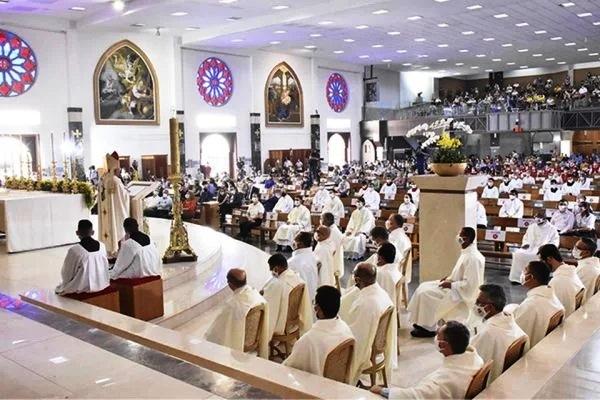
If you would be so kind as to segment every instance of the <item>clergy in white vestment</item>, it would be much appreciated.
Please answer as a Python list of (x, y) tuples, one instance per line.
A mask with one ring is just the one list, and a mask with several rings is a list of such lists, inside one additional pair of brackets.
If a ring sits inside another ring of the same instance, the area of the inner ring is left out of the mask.
[(334, 215), (336, 225), (339, 224), (341, 219), (345, 217), (345, 209), (344, 205), (335, 190), (330, 193), (329, 200), (325, 204), (322, 210), (322, 214), (329, 212)]
[(319, 281), (319, 269), (318, 267), (319, 261), (313, 252), (312, 245), (313, 236), (308, 232), (300, 232), (295, 236), (292, 246), (293, 250), (292, 257), (287, 260), (288, 268), (296, 272), (305, 283), (309, 298), (313, 299), (316, 293), (316, 289), (320, 286)]
[(515, 320), (524, 332), (528, 335), (531, 347), (535, 346), (538, 342), (546, 336), (550, 320), (558, 311), (564, 311), (564, 307), (556, 296), (552, 287), (548, 286), (550, 279), (550, 268), (544, 263), (540, 261), (532, 261), (525, 268), (521, 280), (522, 286), (528, 289), (525, 300), (519, 305), (510, 305), (505, 308), (514, 314)]
[(545, 219), (544, 210), (540, 210), (536, 213), (535, 222), (529, 225), (522, 240), (522, 247), (516, 250), (512, 255), (512, 262), (509, 276), (509, 280), (516, 283), (520, 283), (520, 277), (524, 267), (531, 261), (538, 259), (537, 252), (540, 247), (545, 244), (553, 244), (558, 246), (560, 239), (557, 229)]
[(315, 209), (319, 210), (323, 210), (322, 209), (329, 200), (330, 199), (330, 195), (328, 191), (323, 186), (319, 186), (319, 188), (315, 194), (312, 200), (312, 205)]
[(378, 211), (380, 207), (380, 203), (381, 199), (380, 194), (374, 190), (372, 183), (369, 183), (367, 189), (362, 196), (365, 202), (365, 207), (374, 212)]
[[(354, 336), (350, 328), (338, 315), (340, 307), (340, 294), (339, 290), (331, 286), (320, 286), (317, 291), (314, 301), (315, 305), (314, 307), (317, 319), (310, 330), (303, 335), (295, 344), (290, 355), (283, 363), (284, 365), (305, 371), (316, 375), (323, 376), (326, 359), (333, 349), (348, 339), (354, 340)], [(350, 375), (349, 380), (345, 383), (350, 383)]]
[(62, 295), (73, 293), (92, 293), (101, 291), (109, 286), (110, 282), (109, 278), (107, 253), (103, 244), (92, 238), (94, 232), (92, 223), (88, 220), (80, 220), (77, 229), (76, 234), (79, 238), (80, 242), (69, 249), (65, 258), (61, 271), (61, 283), (56, 287), (55, 292)]
[(420, 190), (415, 183), (411, 181), (409, 184), (409, 188), (407, 191), (408, 194), (410, 194), (412, 201), (415, 205), (418, 208), (420, 200)]
[(543, 201), (559, 201), (562, 199), (563, 195), (562, 189), (557, 185), (555, 181), (552, 181), (550, 188), (544, 191)]
[(382, 289), (386, 291), (392, 300), (397, 311), (401, 303), (400, 297), (400, 293), (396, 290), (396, 286), (402, 277), (396, 261), (396, 249), (394, 245), (388, 242), (381, 245), (377, 251), (377, 260), (376, 264), (377, 268), (377, 282)]
[(336, 286), (335, 275), (335, 269), (334, 260), (335, 248), (333, 243), (328, 240), (330, 236), (330, 229), (325, 226), (319, 226), (315, 232), (314, 238), (317, 243), (313, 252), (318, 261), (319, 280), (318, 286), (328, 285), (331, 286)]
[(563, 263), (562, 257), (557, 247), (552, 244), (548, 244), (541, 247), (538, 252), (541, 261), (545, 262), (550, 267), (553, 276), (548, 285), (553, 288), (557, 297), (565, 309), (565, 319), (576, 310), (576, 296), (582, 289), (585, 293), (585, 287), (577, 274), (575, 266)]
[(139, 231), (138, 221), (133, 218), (126, 218), (123, 224), (126, 235), (120, 247), (115, 264), (109, 271), (111, 279), (129, 278), (140, 278), (152, 276), (160, 276), (162, 273), (162, 262), (156, 246), (147, 235)]
[(499, 217), (516, 218), (523, 218), (524, 210), (524, 205), (522, 201), (517, 198), (517, 190), (512, 190), (509, 195), (509, 199), (504, 201), (499, 211)]
[(483, 323), (477, 326), (477, 333), (472, 337), (471, 344), (477, 351), (484, 362), (493, 361), (488, 381), (490, 383), (498, 377), (503, 372), (504, 362), (506, 352), (513, 342), (522, 337), (527, 338), (525, 345), (524, 351), (527, 351), (529, 347), (527, 334), (518, 326), (512, 313), (502, 311), (506, 305), (506, 297), (504, 291), (500, 286), (492, 284), (486, 284), (479, 287), (480, 292), (475, 305), (476, 313), (478, 317), (483, 319)]
[(458, 243), (462, 249), (459, 257), (450, 275), (440, 280), (421, 283), (413, 295), (409, 303), (408, 308), (414, 329), (410, 335), (417, 337), (434, 337), (437, 323), (441, 319), (447, 320), (459, 318), (465, 321), (469, 319), (470, 313), (478, 294), (478, 288), (484, 281), (485, 258), (478, 250), (475, 242), (476, 234), (474, 229), (470, 227), (463, 227), (457, 239)]
[(505, 193), (509, 193), (515, 189), (516, 189), (515, 184), (512, 180), (508, 175), (505, 175), (502, 182), (500, 183), (499, 188), (499, 192), (500, 194)]
[(286, 223), (279, 226), (272, 240), (278, 245), (278, 251), (281, 251), (281, 246), (291, 246), (293, 240), (297, 233), (301, 231), (310, 231), (311, 227), (311, 219), (310, 210), (302, 204), (300, 199), (296, 198), (294, 201), (294, 207), (288, 215)]
[(438, 330), (435, 342), (437, 349), (444, 357), (442, 365), (436, 370), (423, 378), (411, 387), (401, 388), (393, 385), (390, 389), (379, 386), (372, 386), (371, 391), (389, 399), (464, 399), (468, 388), (474, 375), (483, 367), (484, 362), (475, 349), (469, 345), (470, 333), (466, 326), (456, 321), (449, 321)]
[(382, 186), (380, 190), (380, 194), (384, 195), (384, 199), (387, 199), (392, 200), (395, 198), (397, 191), (397, 187), (395, 183), (393, 182), (391, 177), (388, 177), (385, 182)]
[(575, 181), (575, 179), (573, 176), (569, 176), (566, 181), (562, 186), (562, 191), (564, 195), (578, 196), (580, 194), (581, 188), (579, 182)]
[(344, 235), (339, 229), (335, 223), (335, 219), (332, 213), (325, 213), (321, 215), (321, 225), (328, 227), (330, 231), (330, 235), (328, 240), (326, 241), (330, 242), (330, 246), (334, 249), (334, 257), (333, 261), (334, 265), (334, 274), (341, 278), (344, 274), (344, 252), (342, 243)]
[(397, 362), (397, 319), (394, 304), (387, 293), (377, 283), (377, 273), (376, 266), (366, 263), (359, 263), (354, 270), (355, 287), (346, 293), (341, 299), (340, 317), (346, 322), (352, 331), (356, 340), (356, 346), (354, 350), (354, 364), (350, 384), (355, 384), (358, 380), (362, 371), (371, 366), (370, 358), (373, 343), (381, 316), (390, 308), (392, 308), (392, 316), (386, 334), (386, 342), (384, 351), (387, 380), (391, 383), (391, 373)]
[(288, 214), (292, 210), (294, 206), (294, 202), (291, 196), (288, 195), (286, 191), (282, 191), (279, 193), (275, 193), (276, 196), (280, 196), (278, 200), (273, 209), (273, 212), (282, 213)]
[(410, 283), (412, 279), (412, 243), (410, 238), (406, 234), (403, 227), (405, 222), (403, 217), (398, 214), (391, 214), (386, 221), (386, 228), (389, 233), (388, 241), (396, 246), (396, 259), (400, 272), (402, 272), (402, 266), (406, 263), (408, 263), (406, 269), (404, 278), (406, 283)]
[(536, 181), (534, 177), (532, 176), (531, 176), (530, 172), (525, 172), (525, 173), (521, 175), (522, 179), (524, 185), (535, 185)]
[(233, 291), (233, 295), (224, 302), (220, 307), (219, 313), (208, 329), (205, 335), (205, 340), (240, 351), (244, 351), (246, 323), (246, 318), (249, 311), (254, 308), (261, 305), (264, 307), (264, 314), (261, 320), (258, 354), (260, 357), (268, 358), (268, 344), (270, 339), (269, 332), (269, 307), (266, 300), (260, 294), (257, 290), (248, 285), (246, 281), (246, 272), (241, 269), (231, 269), (227, 274), (227, 281), (229, 288)]
[(272, 338), (273, 334), (283, 334), (286, 326), (290, 292), (296, 287), (301, 284), (305, 285), (300, 303), (299, 312), (300, 323), (299, 324), (300, 336), (310, 329), (313, 319), (310, 300), (306, 284), (296, 272), (288, 268), (287, 260), (282, 254), (277, 253), (270, 257), (268, 261), (269, 267), (273, 276), (264, 286), (262, 293), (269, 306), (269, 338)]
[(577, 261), (577, 274), (584, 285), (586, 289), (586, 301), (594, 295), (594, 291), (597, 279), (600, 275), (600, 259), (594, 256), (597, 249), (596, 241), (588, 238), (581, 238), (576, 244), (572, 251), (572, 255)]
[(373, 214), (369, 209), (365, 207), (365, 200), (362, 198), (358, 198), (356, 204), (356, 210), (352, 213), (344, 234), (343, 243), (344, 252), (348, 255), (349, 258), (358, 258), (363, 257), (366, 250), (366, 243), (368, 235), (371, 230), (375, 225), (375, 219)]
[(124, 237), (125, 233), (122, 226), (123, 221), (130, 216), (130, 197), (126, 188), (118, 175), (120, 170), (119, 165), (119, 155), (114, 151), (111, 155), (106, 155), (107, 172), (102, 177), (99, 182), (98, 205), (99, 239), (105, 246), (109, 256), (114, 256), (118, 250), (119, 241)]
[(414, 217), (416, 215), (417, 211), (417, 206), (413, 201), (412, 195), (408, 193), (404, 195), (404, 198), (403, 203), (399, 206), (398, 210), (398, 214), (399, 214), (404, 218)]
[(479, 201), (477, 202), (476, 217), (476, 223), (478, 228), (483, 228), (483, 229), (487, 228), (488, 219), (487, 218), (486, 210), (483, 204)]
[[(366, 262), (375, 265), (377, 264), (378, 257), (377, 256), (377, 249), (385, 243), (389, 243), (389, 234), (386, 228), (379, 226), (375, 226), (369, 233), (371, 241), (375, 244), (376, 248), (375, 252), (371, 256), (364, 261)], [(349, 283), (354, 284), (351, 278)]]
[(572, 211), (569, 210), (567, 201), (561, 200), (558, 205), (558, 210), (553, 213), (550, 221), (552, 225), (556, 228), (560, 235), (573, 229), (575, 221), (575, 217)]
[(495, 186), (493, 178), (489, 178), (487, 183), (482, 192), (481, 198), (483, 198), (487, 199), (488, 198), (495, 199), (499, 198), (499, 191), (497, 187)]

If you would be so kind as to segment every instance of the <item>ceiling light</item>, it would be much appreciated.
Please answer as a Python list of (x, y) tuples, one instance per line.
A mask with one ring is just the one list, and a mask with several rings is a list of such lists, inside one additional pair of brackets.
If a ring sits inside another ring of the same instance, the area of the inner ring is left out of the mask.
[(499, 58), (495, 58), (491, 60), (494, 62), (498, 62), (503, 61)]
[(510, 47), (514, 46), (510, 43), (506, 43), (501, 45), (503, 46), (501, 47)]
[(433, 0), (439, 3), (441, 3), (449, 1), (450, 0)]
[(323, 35), (319, 33), (312, 33), (314, 34), (310, 34), (309, 36), (314, 38), (319, 37), (320, 37)]
[(465, 64), (461, 62), (454, 64), (457, 66), (462, 66)]
[(220, 0), (217, 2), (224, 4), (228, 4), (236, 2), (238, 0)]
[(528, 49), (518, 49), (520, 50), (516, 50), (521, 53), (526, 52), (528, 52)]
[(382, 62), (386, 63), (390, 63), (393, 61), (390, 59), (383, 59)]
[(287, 9), (290, 7), (286, 5), (276, 5), (271, 8), (274, 10), (282, 10)]
[(112, 4), (113, 9), (117, 11), (121, 11), (125, 8), (125, 4), (123, 0), (114, 0)]
[(574, 42), (568, 42), (570, 43), (566, 43), (563, 45), (568, 46), (573, 46), (577, 44)]
[(241, 17), (234, 16), (226, 18), (227, 21), (234, 22), (242, 19)]
[(447, 23), (441, 23), (436, 25), (441, 28), (445, 28), (449, 26)]
[(525, 22), (520, 22), (522, 23), (516, 23), (515, 26), (520, 27), (528, 26), (529, 24)]
[(231, 42), (236, 43), (242, 42), (245, 40), (243, 39), (232, 39)]
[(567, 63), (565, 61), (561, 61), (556, 63), (559, 65), (563, 65)]
[(596, 53), (590, 53), (587, 55), (592, 56), (598, 56), (599, 53), (595, 52)]
[(555, 37), (553, 37), (549, 39), (553, 41), (560, 40), (563, 38), (559, 36)]
[(412, 21), (416, 21), (421, 19), (424, 17), (417, 15), (413, 16), (411, 16), (407, 18), (407, 20)]
[(482, 58), (486, 56), (485, 54), (477, 54), (476, 57), (478, 58)]
[(179, 17), (181, 16), (185, 16), (189, 14), (187, 12), (179, 11), (180, 12), (175, 12), (171, 13), (171, 16)]
[(359, 58), (364, 59), (371, 57), (368, 55), (360, 55)]
[(521, 66), (518, 68), (525, 69), (529, 67), (527, 66), (523, 65), (525, 66)]
[(401, 65), (406, 66), (410, 66), (413, 64), (409, 63), (404, 63)]
[[(142, 23), (135, 23), (130, 25), (133, 27), (143, 27), (146, 25)], [(190, 28), (186, 28), (186, 30), (191, 30)]]
[(492, 41), (496, 40), (494, 39), (496, 38), (490, 37), (486, 38), (483, 38), (483, 41), (488, 41), (486, 42)]
[(515, 65), (515, 62), (509, 62), (507, 63), (505, 64), (507, 65)]
[(461, 74), (458, 72), (454, 72), (453, 75), (456, 75), (454, 76), (459, 75)]
[(402, 54), (407, 52), (407, 50), (401, 49), (400, 50), (396, 50), (396, 53)]
[(479, 66), (472, 66), (469, 68), (474, 69), (479, 69)]
[(448, 46), (448, 44), (438, 44), (437, 47), (442, 48), (447, 48)]
[(580, 48), (576, 50), (579, 52), (584, 51), (586, 51), (588, 50), (588, 48)]
[(486, 69), (485, 72), (493, 72), (493, 69)]
[(498, 14), (494, 15), (494, 18), (500, 19), (508, 17), (508, 14), (504, 13), (500, 13), (502, 14)]
[(307, 45), (303, 47), (306, 49), (314, 49), (317, 47), (314, 45)]
[(549, 61), (553, 61), (556, 59), (553, 57), (549, 57), (551, 58), (547, 58), (544, 60)]
[(460, 33), (462, 33), (462, 35), (470, 35), (474, 34), (474, 31), (464, 31)]
[(592, 13), (588, 12), (584, 13), (580, 13), (576, 15), (581, 18), (592, 16)]
[(376, 44), (371, 46), (373, 47), (371, 48), (381, 48), (385, 46), (381, 44)]
[(87, 9), (84, 7), (78, 6), (74, 6), (70, 8), (70, 10), (75, 11), (84, 11)]
[(466, 8), (469, 10), (475, 10), (483, 8), (481, 5), (477, 4), (475, 5), (467, 6)]
[(536, 34), (544, 34), (548, 32), (545, 30), (538, 30), (533, 32)]
[(344, 42), (351, 43), (356, 41), (354, 39), (346, 38), (348, 39), (344, 39)]
[(441, 62), (445, 62), (448, 60), (444, 58), (440, 58), (442, 59), (439, 59), (436, 61)]
[(400, 35), (402, 33), (398, 31), (391, 31), (386, 33), (389, 35), (392, 36)]
[(273, 32), (275, 33), (273, 34), (283, 34), (288, 33), (284, 30), (278, 30)]
[(425, 66), (420, 69), (425, 70), (427, 70), (431, 68), (429, 66)]
[(276, 45), (282, 43), (279, 41), (271, 41), (270, 44), (272, 45)]
[(328, 25), (334, 24), (332, 23), (334, 22), (327, 20), (323, 21), (318, 22), (318, 24), (323, 26)]
[(458, 51), (461, 53), (466, 53), (470, 51), (466, 49), (462, 49)]
[(356, 26), (355, 27), (355, 28), (361, 30), (369, 28), (369, 26), (367, 25), (358, 25)]
[(535, 57), (539, 57), (543, 56), (543, 54), (537, 53), (538, 54), (534, 54), (531, 56)]
[(188, 31), (196, 31), (202, 29), (199, 27), (186, 27), (185, 30)]
[(424, 38), (415, 38), (414, 41), (417, 42), (423, 42), (427, 40)]
[(337, 50), (332, 53), (336, 54), (342, 54), (345, 52), (342, 50)]
[(373, 11), (372, 14), (375, 15), (380, 15), (389, 13), (389, 10), (385, 9), (378, 9), (380, 10)]
[(596, 26), (600, 25), (600, 21), (597, 21), (592, 23), (594, 24), (592, 25)]
[(426, 54), (420, 54), (416, 57), (421, 58), (427, 58), (430, 57)]
[(559, 4), (559, 6), (566, 8), (570, 7), (575, 6), (575, 3), (571, 2), (567, 2)]

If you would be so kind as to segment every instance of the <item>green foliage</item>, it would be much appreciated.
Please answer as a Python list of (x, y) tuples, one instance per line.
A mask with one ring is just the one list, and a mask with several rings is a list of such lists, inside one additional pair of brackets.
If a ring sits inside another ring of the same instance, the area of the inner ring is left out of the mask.
[(432, 162), (437, 163), (461, 163), (466, 162), (466, 156), (461, 152), (461, 148), (438, 148), (433, 154), (432, 158)]
[[(68, 179), (56, 181), (56, 191), (60, 193), (71, 193), (76, 194), (78, 193), (83, 195), (87, 207), (91, 209), (95, 203), (95, 191), (92, 185), (88, 182), (72, 181)], [(33, 190), (44, 191), (48, 192), (53, 191), (53, 181), (48, 179), (35, 181), (28, 178), (10, 177), (6, 179), (5, 186), (6, 188), (16, 190), (30, 190), (27, 188), (33, 188)]]

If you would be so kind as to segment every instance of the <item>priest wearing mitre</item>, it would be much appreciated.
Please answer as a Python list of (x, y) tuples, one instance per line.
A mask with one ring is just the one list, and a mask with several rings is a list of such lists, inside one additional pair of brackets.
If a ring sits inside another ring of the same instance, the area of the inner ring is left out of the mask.
[(237, 350), (243, 351), (245, 339), (246, 317), (249, 311), (253, 308), (260, 305), (264, 305), (264, 313), (261, 321), (258, 353), (259, 357), (268, 358), (269, 326), (269, 314), (268, 305), (265, 299), (260, 295), (258, 291), (247, 284), (246, 272), (242, 269), (231, 269), (227, 274), (227, 282), (229, 287), (233, 292), (233, 296), (224, 303), (218, 315), (209, 328), (205, 335), (205, 339), (211, 342)]
[(126, 235), (122, 225), (124, 220), (130, 216), (130, 197), (127, 189), (119, 177), (119, 155), (114, 151), (112, 154), (106, 154), (106, 171), (100, 180), (99, 184), (98, 203), (99, 226), (100, 232), (99, 239), (105, 245), (107, 253), (109, 257), (117, 254), (119, 241)]

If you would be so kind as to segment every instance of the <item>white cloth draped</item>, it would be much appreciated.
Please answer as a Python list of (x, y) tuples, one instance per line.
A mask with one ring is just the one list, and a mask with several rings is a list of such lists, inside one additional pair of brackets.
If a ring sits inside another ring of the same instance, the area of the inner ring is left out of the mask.
[(529, 225), (522, 240), (522, 245), (530, 245), (527, 249), (522, 248), (518, 249), (513, 253), (509, 279), (514, 282), (520, 282), (520, 276), (525, 266), (531, 261), (538, 260), (537, 251), (542, 245), (549, 244), (559, 245), (560, 238), (557, 229), (551, 224), (547, 222), (541, 225), (535, 223)]
[(539, 286), (528, 291), (525, 300), (512, 311), (516, 322), (529, 337), (531, 347), (535, 346), (539, 341), (545, 337), (551, 317), (557, 312), (565, 309), (554, 293), (554, 289), (548, 286)]
[(355, 210), (351, 215), (350, 219), (346, 228), (346, 234), (343, 239), (344, 252), (361, 257), (363, 256), (366, 250), (366, 240), (371, 230), (375, 225), (375, 220), (372, 212), (365, 207)]
[(579, 260), (576, 271), (578, 276), (585, 287), (586, 291), (585, 300), (587, 300), (594, 295), (595, 282), (600, 274), (600, 258), (592, 256)]
[(343, 234), (336, 225), (330, 226), (330, 236), (327, 240), (331, 243), (331, 246), (335, 249), (333, 261), (334, 263), (334, 273), (338, 273), (340, 279), (345, 274), (344, 265), (344, 251), (342, 243), (344, 236)]
[(92, 293), (100, 291), (109, 286), (110, 282), (108, 270), (108, 261), (105, 247), (101, 242), (99, 250), (94, 252), (88, 252), (82, 245), (78, 244), (71, 247), (68, 251), (62, 266), (61, 273), (62, 282), (56, 287), (55, 292), (58, 294), (81, 293)]
[(155, 244), (151, 243), (145, 246), (141, 245), (133, 239), (122, 241), (114, 267), (109, 271), (111, 279), (128, 278), (139, 278), (151, 276), (160, 276), (162, 273), (162, 261)]
[(326, 240), (317, 243), (314, 250), (314, 255), (318, 261), (319, 268), (318, 277), (318, 285), (319, 287), (324, 285), (335, 286), (335, 277), (334, 254), (335, 250), (330, 241)]
[(565, 318), (569, 316), (575, 309), (576, 294), (581, 290), (585, 288), (578, 275), (574, 266), (566, 264), (562, 264), (553, 272), (553, 276), (548, 285), (554, 289), (556, 296), (565, 308)]
[(296, 249), (292, 254), (292, 258), (288, 259), (288, 268), (296, 272), (305, 283), (308, 291), (309, 299), (314, 299), (316, 290), (319, 286), (318, 260), (311, 248)]
[(280, 226), (277, 230), (272, 240), (279, 245), (291, 245), (295, 236), (301, 231), (310, 231), (311, 227), (311, 219), (310, 210), (302, 204), (301, 206), (294, 207), (288, 215), (288, 219), (287, 223)]

